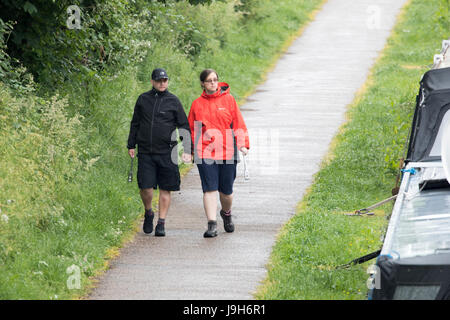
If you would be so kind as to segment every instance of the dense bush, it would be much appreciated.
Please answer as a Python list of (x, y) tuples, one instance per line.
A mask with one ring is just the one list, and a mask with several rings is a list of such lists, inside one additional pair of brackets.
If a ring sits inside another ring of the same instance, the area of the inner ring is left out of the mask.
[[(3, 54), (7, 54), (27, 67), (41, 85), (49, 91), (56, 89), (64, 82), (79, 82), (117, 75), (117, 72), (142, 61), (152, 44), (162, 42), (174, 50), (181, 51), (193, 59), (203, 50), (211, 47), (210, 38), (218, 39), (222, 46), (225, 41), (225, 34), (229, 29), (229, 23), (217, 15), (213, 16), (226, 25), (218, 23), (210, 30), (205, 29), (211, 25), (203, 22), (201, 17), (190, 17), (180, 12), (187, 11), (202, 11), (204, 19), (210, 19), (208, 12), (202, 9), (203, 5), (209, 6), (215, 1), (209, 0), (195, 0), (187, 1), (113, 0), (109, 1), (91, 0), (30, 1), (22, 0), (16, 1), (0, 0), (0, 32), (8, 35), (8, 47), (2, 47)], [(234, 8), (247, 16), (253, 7), (254, 0), (238, 1)], [(13, 69), (4, 65), (4, 71)], [(225, 5), (227, 1), (219, 1)], [(212, 10), (213, 14), (218, 11)]]
[[(138, 12), (134, 1), (130, 2), (125, 0), (97, 1), (64, 0), (58, 1), (34, 1), (32, 5), (29, 1), (0, 1), (0, 18), (7, 22), (14, 22), (15, 26), (8, 43), (8, 54), (22, 62), (35, 76), (38, 82), (53, 89), (66, 80), (79, 81), (86, 77), (101, 76), (107, 66), (111, 67), (109, 71), (123, 68), (142, 60), (150, 44), (145, 17), (149, 12)], [(67, 11), (71, 5), (76, 5), (80, 10)], [(77, 19), (79, 13), (78, 24), (73, 24)]]
[[(16, 204), (25, 211), (35, 212), (35, 214), (44, 214), (55, 206), (52, 202), (56, 191), (54, 185), (66, 183), (72, 181), (79, 170), (89, 169), (96, 160), (88, 158), (87, 143), (79, 133), (83, 128), (81, 122), (82, 118), (78, 115), (70, 117), (66, 114), (67, 103), (66, 99), (55, 96), (48, 100), (41, 99), (31, 95), (27, 97), (13, 97), (10, 90), (0, 83), (0, 133), (0, 152), (2, 160), (0, 185), (1, 193), (0, 203), (5, 203), (9, 199), (16, 199)], [(21, 212), (21, 210), (15, 210), (10, 206), (11, 212)], [(27, 185), (27, 189), (23, 190), (21, 186)], [(42, 206), (43, 201), (46, 205)]]
[(9, 37), (13, 29), (12, 23), (6, 23), (0, 18), (0, 78), (2, 82), (10, 86), (14, 89), (20, 92), (29, 92), (33, 91), (33, 79), (31, 74), (27, 73), (26, 70), (17, 59), (12, 59), (7, 53), (7, 48), (6, 44)]

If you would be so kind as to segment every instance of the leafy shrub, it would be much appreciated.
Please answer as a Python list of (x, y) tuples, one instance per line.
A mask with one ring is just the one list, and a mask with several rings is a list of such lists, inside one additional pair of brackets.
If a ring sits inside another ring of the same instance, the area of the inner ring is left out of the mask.
[(4, 83), (8, 85), (12, 88), (20, 92), (29, 92), (33, 91), (33, 78), (20, 63), (17, 59), (12, 59), (6, 52), (7, 46), (6, 44), (12, 31), (13, 27), (11, 23), (6, 23), (0, 18), (0, 77)]
[[(125, 0), (98, 1), (74, 1), (70, 0), (52, 1), (36, 1), (32, 4), (28, 1), (21, 0), (13, 2), (1, 2), (0, 18), (6, 21), (15, 21), (16, 25), (12, 33), (7, 52), (13, 57), (20, 60), (36, 77), (40, 83), (52, 89), (64, 81), (71, 80), (75, 82), (81, 80), (86, 76), (101, 76), (105, 73), (107, 64), (112, 67), (108, 70), (109, 74), (140, 61), (144, 56), (150, 44), (145, 20), (140, 18), (146, 13), (137, 12), (133, 2), (129, 3)], [(72, 5), (77, 5), (80, 13), (80, 29), (69, 27), (69, 20), (73, 15), (66, 10)]]
[[(61, 212), (59, 205), (54, 201), (59, 185), (65, 184), (74, 179), (80, 170), (88, 170), (92, 166), (96, 159), (89, 158), (88, 144), (79, 132), (87, 132), (81, 123), (82, 118), (78, 115), (70, 117), (66, 114), (67, 100), (55, 96), (48, 101), (31, 95), (27, 97), (13, 97), (9, 89), (0, 83), (0, 132), (0, 152), (2, 160), (0, 186), (3, 191), (0, 197), (0, 204), (5, 204), (9, 200), (14, 200), (6, 213), (14, 215), (25, 212), (31, 212), (44, 216), (48, 213)], [(27, 186), (27, 190), (22, 190), (23, 186)]]

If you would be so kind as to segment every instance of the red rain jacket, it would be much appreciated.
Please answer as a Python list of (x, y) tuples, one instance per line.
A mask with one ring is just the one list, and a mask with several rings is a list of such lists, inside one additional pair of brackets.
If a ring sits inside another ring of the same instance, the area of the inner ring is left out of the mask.
[(230, 93), (230, 89), (228, 84), (223, 82), (219, 82), (217, 92), (209, 96), (204, 90), (200, 97), (193, 101), (188, 118), (193, 144), (199, 158), (205, 159), (224, 160), (237, 159), (237, 151), (242, 147), (249, 149), (249, 140), (248, 131), (241, 113), (234, 98)]

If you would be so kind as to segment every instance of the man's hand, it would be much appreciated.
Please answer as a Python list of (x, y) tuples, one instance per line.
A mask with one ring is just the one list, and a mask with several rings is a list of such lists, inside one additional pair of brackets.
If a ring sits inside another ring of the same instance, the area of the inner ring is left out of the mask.
[(249, 150), (245, 147), (241, 147), (240, 150), (243, 154), (245, 156), (248, 154)]
[(135, 157), (135, 149), (129, 149), (128, 152), (128, 153), (132, 159), (133, 158)]
[(184, 163), (191, 163), (192, 161), (192, 155), (187, 153), (183, 153), (182, 155), (182, 159)]

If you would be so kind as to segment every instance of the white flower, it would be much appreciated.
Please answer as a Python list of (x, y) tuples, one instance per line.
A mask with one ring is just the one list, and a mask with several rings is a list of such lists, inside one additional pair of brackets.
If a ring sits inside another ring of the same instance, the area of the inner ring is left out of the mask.
[(1, 217), (2, 222), (7, 223), (8, 223), (9, 219), (9, 218), (6, 214), (2, 214)]
[(39, 261), (39, 264), (42, 264), (46, 266), (47, 268), (48, 266), (48, 264), (44, 261)]
[(65, 221), (64, 219), (60, 219), (58, 222), (60, 225), (66, 227), (68, 225)]

